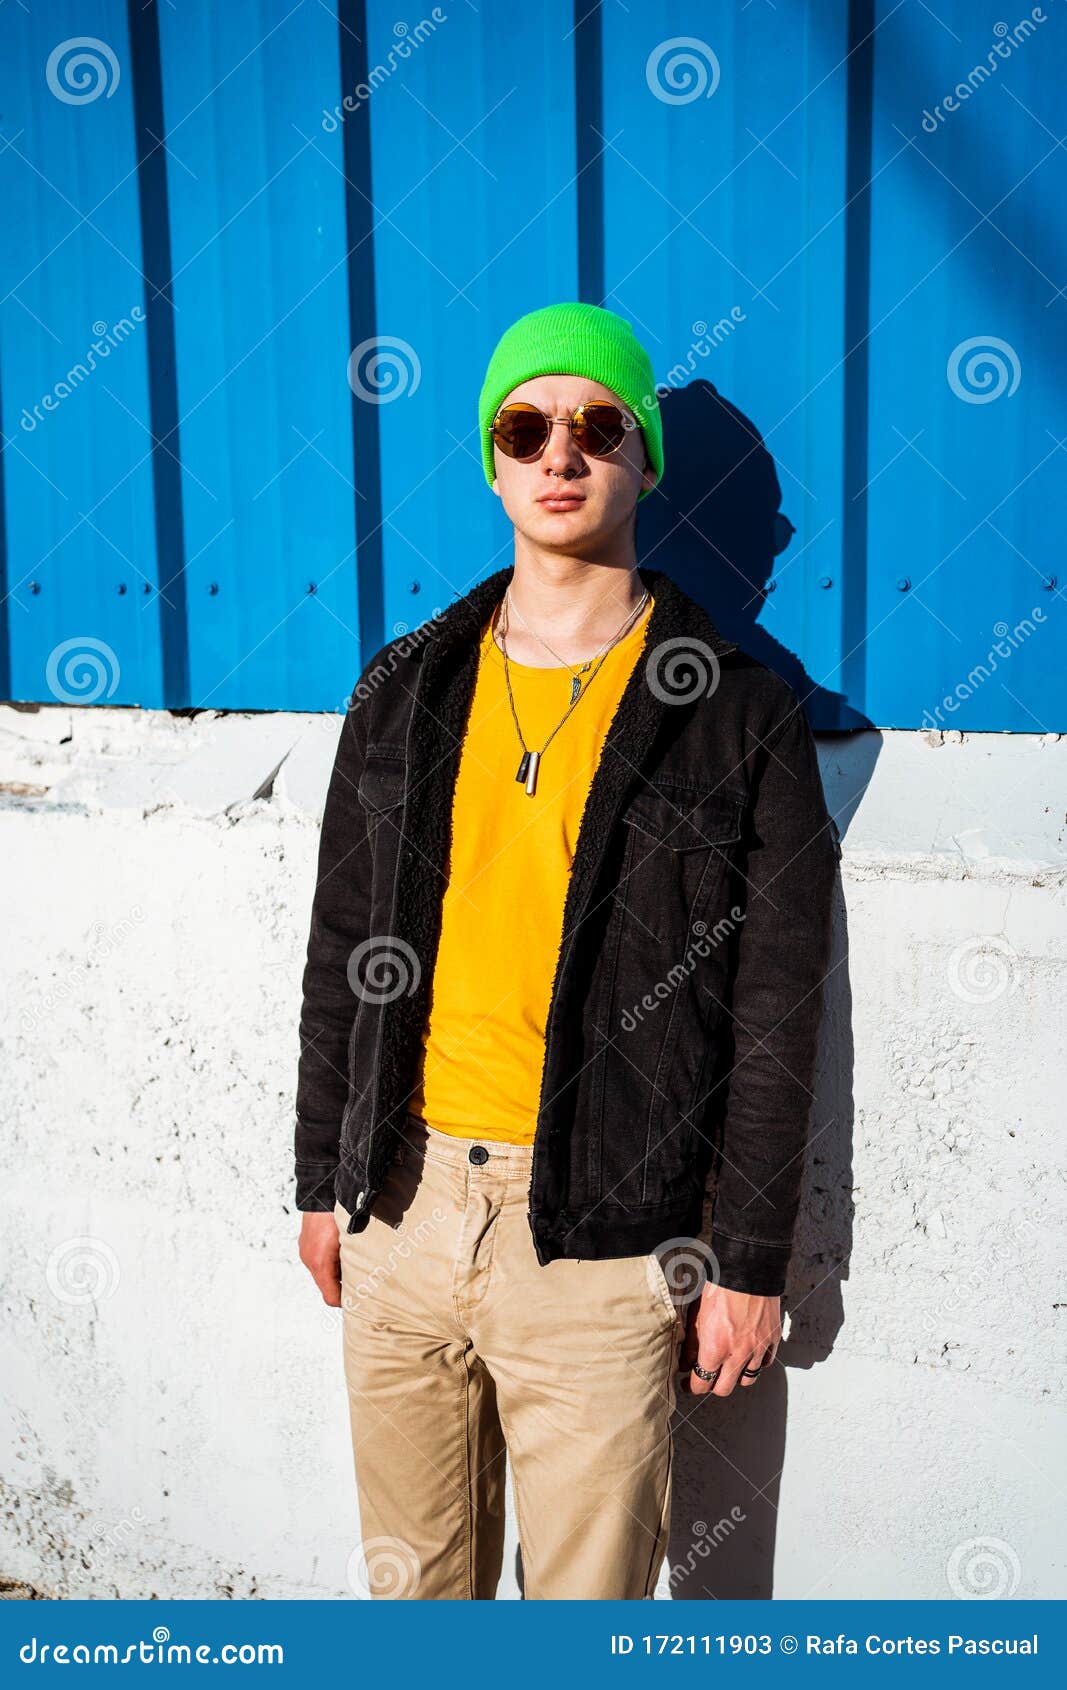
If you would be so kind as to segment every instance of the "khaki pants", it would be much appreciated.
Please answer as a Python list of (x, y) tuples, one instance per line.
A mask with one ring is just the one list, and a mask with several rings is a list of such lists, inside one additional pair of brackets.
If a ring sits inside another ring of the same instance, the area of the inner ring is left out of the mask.
[(676, 1403), (674, 1375), (685, 1318), (670, 1288), (670, 1254), (538, 1264), (527, 1217), (532, 1148), (446, 1135), (408, 1116), (400, 1149), (364, 1231), (347, 1234), (348, 1211), (336, 1205), (341, 1244), (344, 1350), (362, 1535), (353, 1563), (362, 1594), (400, 1599), (493, 1599), (503, 1554), (505, 1458), (509, 1456), (527, 1599), (638, 1599), (651, 1597), (666, 1549), (671, 1485), (670, 1417)]

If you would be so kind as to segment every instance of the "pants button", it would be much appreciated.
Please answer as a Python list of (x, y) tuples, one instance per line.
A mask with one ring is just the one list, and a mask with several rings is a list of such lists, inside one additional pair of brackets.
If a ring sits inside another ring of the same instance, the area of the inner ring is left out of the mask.
[(469, 1160), (472, 1164), (481, 1165), (485, 1163), (489, 1157), (489, 1153), (485, 1147), (481, 1145), (473, 1145), (469, 1151)]

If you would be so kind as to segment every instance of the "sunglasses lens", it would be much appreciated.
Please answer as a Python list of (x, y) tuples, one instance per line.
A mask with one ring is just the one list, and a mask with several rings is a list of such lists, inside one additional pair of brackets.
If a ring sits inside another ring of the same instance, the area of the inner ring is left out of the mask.
[(575, 441), (581, 451), (587, 455), (597, 457), (607, 455), (618, 449), (626, 433), (625, 420), (617, 407), (608, 403), (587, 405), (582, 408), (573, 430)]
[(503, 453), (509, 457), (519, 459), (534, 457), (544, 448), (550, 431), (549, 424), (543, 413), (534, 407), (516, 404), (505, 408), (499, 413), (494, 424), (493, 437), (496, 444)]

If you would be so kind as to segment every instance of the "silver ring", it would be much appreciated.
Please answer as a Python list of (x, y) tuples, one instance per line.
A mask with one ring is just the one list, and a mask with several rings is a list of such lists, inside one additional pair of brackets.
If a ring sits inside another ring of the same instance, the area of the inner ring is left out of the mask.
[(722, 1370), (721, 1365), (713, 1371), (706, 1371), (697, 1364), (693, 1363), (691, 1370), (694, 1373), (702, 1380), (709, 1383), (714, 1383), (718, 1378)]

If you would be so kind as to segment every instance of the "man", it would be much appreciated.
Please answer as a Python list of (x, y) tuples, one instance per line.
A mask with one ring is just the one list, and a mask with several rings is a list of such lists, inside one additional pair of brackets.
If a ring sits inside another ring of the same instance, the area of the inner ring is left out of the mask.
[(707, 614), (660, 570), (635, 566), (635, 511), (663, 473), (662, 429), (649, 358), (623, 319), (597, 306), (566, 303), (528, 313), (501, 337), (481, 390), (479, 419), (486, 477), (514, 525), (514, 558), (409, 637), (392, 641), (367, 663), (346, 714), (326, 802), (305, 974), (295, 1143), (301, 1255), (328, 1304), (344, 1306), (344, 1347), (363, 1541), (372, 1594), (419, 1599), (492, 1598), (501, 1568), (505, 1453), (510, 1456), (526, 1598), (643, 1598), (652, 1595), (667, 1543), (675, 1374), (681, 1352), (686, 1390), (719, 1396), (751, 1386), (774, 1360), (809, 1110), (836, 854), (809, 727), (788, 686), (720, 636)]

